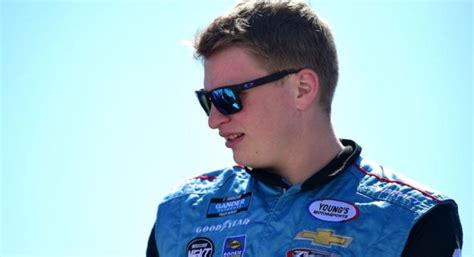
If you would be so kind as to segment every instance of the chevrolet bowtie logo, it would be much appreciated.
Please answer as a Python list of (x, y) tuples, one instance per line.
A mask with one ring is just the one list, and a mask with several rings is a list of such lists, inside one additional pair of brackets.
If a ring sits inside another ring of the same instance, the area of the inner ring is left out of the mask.
[(309, 240), (314, 244), (323, 246), (330, 247), (334, 245), (345, 247), (346, 247), (351, 243), (352, 239), (352, 238), (339, 235), (335, 234), (332, 230), (319, 229), (315, 232), (307, 231), (306, 230), (299, 233), (296, 237), (296, 239), (303, 240)]

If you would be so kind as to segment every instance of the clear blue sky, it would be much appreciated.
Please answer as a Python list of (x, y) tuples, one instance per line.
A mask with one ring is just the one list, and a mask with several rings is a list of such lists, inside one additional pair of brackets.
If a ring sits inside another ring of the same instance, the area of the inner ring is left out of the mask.
[[(194, 90), (202, 87), (202, 66), (192, 58), (192, 50), (184, 43), (215, 17), (233, 6), (234, 1), (90, 1), (80, 0), (62, 1), (4, 0), (1, 4), (1, 145), (1, 219), (0, 256), (126, 257), (143, 256), (149, 231), (154, 221), (157, 204), (162, 196), (181, 181), (196, 174), (233, 165), (231, 154), (216, 133), (207, 127), (206, 117), (195, 99)], [(333, 120), (339, 137), (355, 139), (362, 147), (364, 156), (444, 192), (457, 200), (465, 234), (464, 256), (473, 256), (473, 155), (472, 2), (468, 1), (342, 1), (310, 1), (318, 13), (333, 26), (340, 59), (340, 79), (333, 107)]]

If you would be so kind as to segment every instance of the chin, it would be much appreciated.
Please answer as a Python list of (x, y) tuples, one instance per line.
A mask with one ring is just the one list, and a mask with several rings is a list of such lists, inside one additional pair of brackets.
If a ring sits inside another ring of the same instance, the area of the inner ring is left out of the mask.
[(252, 165), (254, 162), (247, 157), (240, 154), (234, 152), (233, 154), (233, 158), (235, 163), (241, 165), (248, 167), (253, 167)]
[(233, 158), (236, 164), (242, 165), (246, 167), (257, 168), (262, 166), (260, 161), (259, 163), (259, 161), (255, 159), (255, 156), (249, 156), (239, 155), (234, 153)]

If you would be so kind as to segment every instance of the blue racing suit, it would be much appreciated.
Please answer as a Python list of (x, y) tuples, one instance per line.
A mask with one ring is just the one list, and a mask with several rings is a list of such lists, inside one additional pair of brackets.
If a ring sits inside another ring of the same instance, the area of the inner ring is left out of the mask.
[(417, 222), (434, 209), (444, 206), (452, 210), (457, 231), (457, 245), (448, 248), (449, 254), (440, 256), (453, 256), (454, 250), (462, 246), (462, 233), (455, 202), (443, 195), (418, 185), (403, 178), (373, 162), (360, 157), (360, 147), (352, 141), (342, 140), (345, 150), (320, 171), (300, 185), (289, 185), (280, 177), (262, 170), (239, 167), (213, 172), (193, 179), (184, 184), (180, 189), (166, 197), (159, 206), (156, 223), (150, 238), (156, 253), (150, 254), (150, 248), (147, 256), (176, 257), (180, 256), (197, 257), (226, 256), (237, 257), (245, 256), (264, 257), (286, 256), (291, 257), (382, 256), (400, 256), (407, 250), (410, 233)]

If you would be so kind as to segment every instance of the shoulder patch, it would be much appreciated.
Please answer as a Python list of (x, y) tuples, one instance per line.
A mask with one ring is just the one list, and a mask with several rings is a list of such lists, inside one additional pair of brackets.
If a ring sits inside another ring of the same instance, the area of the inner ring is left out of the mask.
[(191, 179), (195, 179), (211, 181), (211, 182), (213, 181), (218, 177), (216, 176), (212, 176), (204, 175), (200, 175), (202, 176), (198, 176)]
[(416, 182), (402, 176), (401, 176), (389, 169), (384, 169), (380, 166), (376, 164), (367, 163), (363, 165), (354, 164), (354, 166), (359, 173), (363, 176), (357, 189), (358, 192), (373, 199), (382, 200), (405, 208), (418, 213), (423, 213), (430, 209), (442, 201), (449, 200), (447, 197)]
[(164, 201), (170, 200), (176, 198), (191, 194), (205, 194), (214, 191), (219, 188), (230, 178), (234, 176), (241, 171), (238, 169), (229, 168), (200, 175), (187, 180), (183, 183), (175, 188), (172, 193), (167, 195), (164, 199)]

